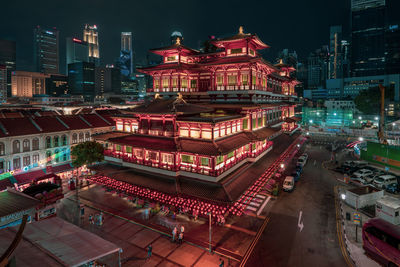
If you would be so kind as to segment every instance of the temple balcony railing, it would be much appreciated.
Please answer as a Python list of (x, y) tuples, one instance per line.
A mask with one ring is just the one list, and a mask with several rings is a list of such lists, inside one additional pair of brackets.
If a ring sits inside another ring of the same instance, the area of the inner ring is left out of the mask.
[(174, 132), (172, 131), (164, 131), (161, 129), (147, 129), (143, 128), (138, 130), (138, 133), (143, 135), (158, 136), (172, 137), (175, 136)]
[(141, 158), (135, 156), (130, 153), (117, 152), (110, 150), (104, 150), (104, 155), (110, 157), (118, 158), (123, 160), (125, 162), (156, 168), (169, 170), (175, 172), (180, 170), (195, 173), (216, 177), (233, 167), (237, 164), (248, 158), (255, 158), (261, 154), (273, 145), (273, 142), (269, 141), (262, 146), (254, 150), (250, 151), (245, 151), (238, 155), (234, 156), (226, 161), (222, 166), (213, 169), (209, 166), (205, 166), (186, 163), (182, 163), (179, 165), (174, 165), (173, 163), (169, 163), (161, 162), (157, 160), (148, 160)]

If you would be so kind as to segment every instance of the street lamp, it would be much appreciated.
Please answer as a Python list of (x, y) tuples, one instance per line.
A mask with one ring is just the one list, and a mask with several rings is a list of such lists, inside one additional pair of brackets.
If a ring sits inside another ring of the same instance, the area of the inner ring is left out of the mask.
[(280, 166), (282, 170), (285, 166), (282, 162), (280, 165)]
[(359, 137), (359, 141), (362, 141), (360, 142), (364, 141), (364, 138), (363, 137)]
[(334, 113), (334, 116), (338, 115), (336, 114), (338, 113)]
[(344, 200), (346, 199), (346, 195), (342, 193), (341, 195), (341, 199)]
[(373, 118), (376, 120), (378, 120), (378, 117)]
[(362, 120), (362, 117), (360, 116), (357, 118), (360, 120)]
[(313, 123), (313, 120), (309, 120), (310, 123)]

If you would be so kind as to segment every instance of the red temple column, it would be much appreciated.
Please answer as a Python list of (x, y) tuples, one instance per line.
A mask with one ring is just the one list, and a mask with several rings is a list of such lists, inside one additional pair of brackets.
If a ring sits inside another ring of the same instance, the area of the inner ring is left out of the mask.
[(253, 73), (252, 75), (252, 69), (250, 66), (249, 75), (249, 90), (255, 89), (251, 87), (253, 86), (252, 81), (253, 81), (252, 77)]

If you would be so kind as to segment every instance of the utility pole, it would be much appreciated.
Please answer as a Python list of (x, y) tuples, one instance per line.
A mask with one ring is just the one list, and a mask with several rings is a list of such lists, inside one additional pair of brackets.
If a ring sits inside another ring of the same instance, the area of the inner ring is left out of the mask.
[(209, 217), (209, 252), (212, 253), (212, 225), (211, 216), (211, 212), (208, 213)]

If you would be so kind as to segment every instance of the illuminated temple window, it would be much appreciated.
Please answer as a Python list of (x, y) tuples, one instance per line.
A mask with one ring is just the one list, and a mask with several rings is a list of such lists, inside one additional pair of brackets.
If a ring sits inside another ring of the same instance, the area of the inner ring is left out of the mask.
[(117, 122), (116, 127), (118, 132), (119, 131), (123, 131), (123, 123), (121, 122)]
[(200, 129), (191, 129), (190, 133), (190, 137), (195, 138), (200, 138)]
[(248, 85), (248, 74), (242, 74), (242, 78), (241, 76), (242, 81), (242, 85)]
[(164, 163), (173, 164), (174, 162), (174, 158), (173, 154), (165, 153), (160, 154), (162, 155), (162, 162)]
[(162, 87), (164, 88), (168, 88), (169, 86), (169, 79), (170, 78), (166, 77), (162, 79)]
[(124, 128), (126, 129), (124, 129), (125, 131), (126, 132), (131, 132), (132, 131), (131, 126), (129, 123), (126, 123)]
[(180, 128), (180, 136), (185, 137), (189, 137), (189, 132), (188, 128)]
[(175, 88), (178, 86), (178, 78), (172, 78), (172, 87)]
[(212, 138), (211, 129), (205, 129), (203, 130), (202, 131), (202, 138), (205, 139), (210, 139)]
[(209, 158), (205, 157), (201, 157), (201, 165), (204, 166), (209, 166)]
[(131, 154), (132, 152), (132, 147), (130, 146), (126, 146), (125, 149), (126, 149), (126, 153), (127, 153)]
[(143, 157), (143, 150), (141, 149), (134, 149), (134, 153), (135, 157), (139, 158), (140, 159), (144, 158)]
[(146, 151), (146, 160), (158, 161), (159, 159), (159, 154), (158, 152), (150, 151)]
[(235, 75), (229, 75), (228, 78), (228, 85), (236, 85), (237, 83), (237, 76)]
[(222, 86), (223, 84), (223, 77), (224, 79), (223, 75), (218, 75), (217, 78), (217, 84), (218, 86)]
[(188, 86), (188, 82), (187, 78), (182, 78), (181, 83), (181, 87), (183, 88), (187, 88)]
[(214, 130), (214, 138), (218, 138), (220, 136), (219, 131), (219, 127), (215, 127)]
[(188, 163), (192, 164), (194, 162), (193, 160), (193, 156), (191, 155), (186, 155), (182, 154), (181, 157), (181, 161), (184, 163)]

